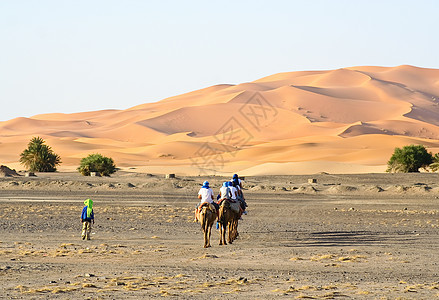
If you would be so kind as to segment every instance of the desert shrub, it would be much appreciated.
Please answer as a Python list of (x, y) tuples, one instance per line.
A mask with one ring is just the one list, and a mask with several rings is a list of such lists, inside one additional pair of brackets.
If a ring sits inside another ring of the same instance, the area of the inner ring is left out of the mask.
[(435, 172), (439, 170), (439, 153), (436, 153), (433, 157), (433, 162), (429, 165), (431, 166), (429, 166), (432, 171)]
[(431, 153), (427, 152), (426, 148), (422, 145), (409, 145), (402, 148), (395, 148), (394, 152), (387, 164), (388, 165), (387, 172), (400, 172), (404, 173), (411, 172), (419, 172), (419, 168), (427, 168), (433, 161), (433, 157)]
[(50, 146), (46, 145), (43, 139), (39, 137), (33, 137), (28, 144), (28, 148), (23, 151), (20, 155), (20, 163), (26, 167), (29, 171), (36, 172), (52, 172), (56, 171), (56, 166), (61, 163), (60, 156), (54, 153)]
[(81, 174), (85, 176), (89, 176), (91, 172), (99, 172), (101, 175), (108, 176), (116, 171), (116, 167), (112, 158), (106, 157), (100, 154), (96, 153), (97, 154), (91, 154), (81, 160), (78, 170)]

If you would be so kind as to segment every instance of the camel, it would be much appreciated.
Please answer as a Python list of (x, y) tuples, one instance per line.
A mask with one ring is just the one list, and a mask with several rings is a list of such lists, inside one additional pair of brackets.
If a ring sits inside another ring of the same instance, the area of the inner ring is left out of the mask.
[(215, 209), (212, 205), (203, 205), (200, 212), (198, 214), (198, 220), (200, 221), (201, 225), (204, 235), (204, 248), (206, 248), (211, 247), (210, 242), (211, 233), (211, 229), (217, 217), (217, 215)]
[(220, 240), (219, 245), (227, 245), (225, 234), (226, 236), (227, 227), (229, 227), (228, 232), (228, 244), (232, 244), (235, 239), (237, 238), (238, 234), (237, 228), (238, 226), (238, 221), (240, 217), (240, 214), (235, 212), (231, 209), (230, 202), (224, 199), (220, 206), (219, 213), (220, 233)]

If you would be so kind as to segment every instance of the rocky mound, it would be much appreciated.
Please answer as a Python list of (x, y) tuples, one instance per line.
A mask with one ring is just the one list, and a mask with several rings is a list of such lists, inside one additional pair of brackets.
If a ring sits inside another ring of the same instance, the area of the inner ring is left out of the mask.
[(20, 176), (16, 171), (9, 168), (7, 166), (1, 165), (0, 168), (0, 177), (13, 177)]

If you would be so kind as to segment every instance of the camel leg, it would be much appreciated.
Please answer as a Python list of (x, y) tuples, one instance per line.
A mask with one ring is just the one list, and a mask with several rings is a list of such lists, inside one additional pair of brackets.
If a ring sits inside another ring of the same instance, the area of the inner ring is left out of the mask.
[(228, 224), (229, 225), (228, 234), (228, 240), (229, 244), (232, 244), (233, 240), (232, 238), (233, 230), (233, 221)]
[(207, 221), (206, 214), (202, 211), (199, 216), (200, 217), (199, 219), (202, 231), (203, 231), (203, 239), (204, 243), (203, 247), (206, 248), (207, 244), (207, 236), (206, 227)]
[(203, 229), (204, 237), (204, 248), (208, 248), (209, 247), (208, 242), (208, 226), (207, 221), (204, 225)]
[(233, 219), (230, 224), (229, 235), (229, 241), (230, 243), (236, 239), (237, 237), (237, 220)]
[(222, 224), (221, 222), (220, 233), (220, 245), (227, 245), (226, 238), (227, 224), (223, 222)]
[(204, 246), (202, 247), (207, 248), (208, 248), (207, 241), (207, 231), (205, 231), (204, 234)]
[(234, 239), (237, 239), (239, 235), (237, 228), (238, 228), (238, 223), (239, 225), (238, 220), (236, 220), (235, 231), (234, 232), (235, 236)]
[(224, 223), (223, 238), (224, 245), (227, 245), (226, 238), (226, 234), (228, 229), (227, 226), (229, 224), (225, 223)]
[(237, 230), (238, 224), (238, 220), (234, 220), (233, 223), (233, 232), (232, 239), (235, 240), (237, 238), (238, 234)]
[(207, 247), (211, 247), (210, 243), (211, 231), (211, 224), (208, 224), (207, 233)]
[(199, 220), (203, 223), (200, 224), (202, 225), (201, 228), (203, 232), (203, 247), (206, 248), (206, 234), (204, 220)]
[(222, 233), (223, 231), (222, 223), (220, 223), (220, 238), (219, 245), (223, 245)]

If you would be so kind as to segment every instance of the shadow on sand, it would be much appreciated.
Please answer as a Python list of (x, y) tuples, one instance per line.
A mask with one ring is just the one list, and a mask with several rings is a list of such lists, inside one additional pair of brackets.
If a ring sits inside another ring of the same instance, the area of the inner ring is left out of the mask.
[[(271, 234), (277, 235), (280, 240), (278, 245), (286, 247), (329, 247), (352, 246), (364, 246), (377, 245), (384, 246), (392, 244), (410, 244), (415, 243), (419, 240), (419, 236), (415, 236), (415, 233), (410, 231), (400, 232), (385, 233), (369, 231), (333, 231), (311, 232), (285, 231), (283, 232), (271, 232)], [(282, 237), (278, 235), (285, 235)]]

